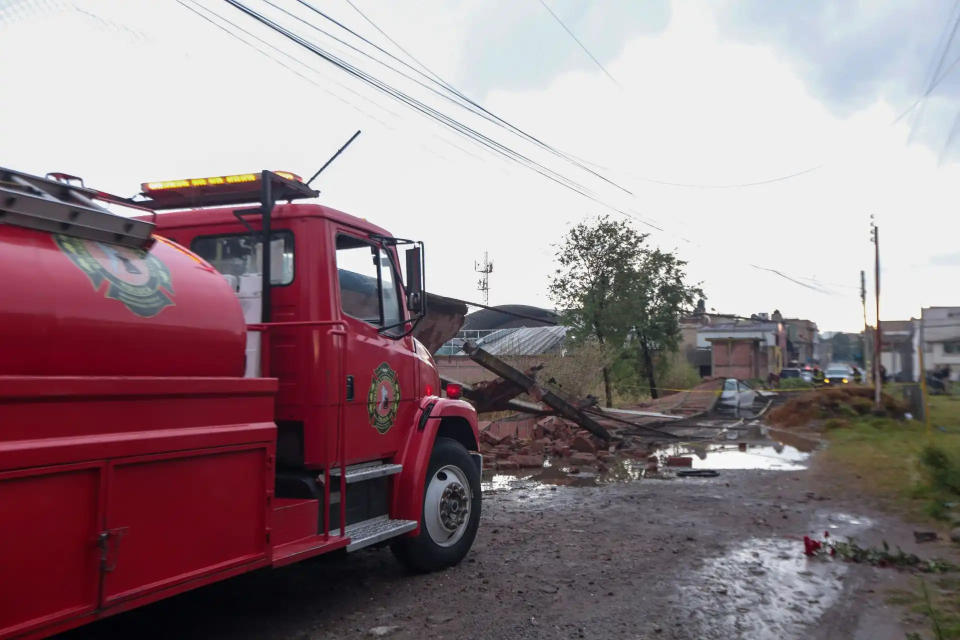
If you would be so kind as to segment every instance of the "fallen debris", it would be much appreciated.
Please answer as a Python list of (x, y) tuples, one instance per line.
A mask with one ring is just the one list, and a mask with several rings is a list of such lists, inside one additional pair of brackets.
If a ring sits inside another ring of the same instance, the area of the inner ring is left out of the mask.
[(915, 543), (923, 543), (935, 541), (939, 540), (939, 535), (933, 531), (915, 531), (913, 532)]
[(606, 429), (578, 407), (568, 402), (556, 394), (538, 385), (535, 379), (521, 372), (488, 353), (471, 341), (467, 341), (462, 348), (471, 359), (498, 375), (503, 379), (515, 385), (536, 400), (545, 404), (564, 417), (571, 420), (598, 437), (606, 441), (610, 440), (610, 436)]
[(905, 408), (897, 399), (883, 393), (880, 411), (875, 410), (873, 399), (874, 390), (867, 387), (843, 387), (841, 388), (821, 389), (797, 395), (769, 412), (767, 420), (776, 427), (801, 427), (817, 421), (833, 418), (848, 418), (863, 415), (875, 415), (900, 419), (904, 418)]
[(677, 477), (717, 477), (720, 475), (718, 471), (710, 469), (693, 469), (689, 470), (681, 470), (676, 472)]

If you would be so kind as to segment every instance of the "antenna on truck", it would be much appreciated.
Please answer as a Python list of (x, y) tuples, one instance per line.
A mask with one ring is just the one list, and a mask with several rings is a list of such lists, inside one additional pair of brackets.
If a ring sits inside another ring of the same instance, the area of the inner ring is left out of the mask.
[(331, 156), (306, 183), (308, 187), (320, 174), (324, 170), (360, 135), (361, 130), (357, 130), (336, 152), (332, 157)]

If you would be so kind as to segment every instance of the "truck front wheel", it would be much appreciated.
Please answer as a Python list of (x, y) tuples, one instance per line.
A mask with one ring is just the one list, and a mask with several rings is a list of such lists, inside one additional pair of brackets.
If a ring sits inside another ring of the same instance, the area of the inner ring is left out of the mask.
[(480, 474), (469, 454), (462, 444), (452, 439), (440, 437), (435, 441), (426, 477), (420, 531), (416, 537), (399, 539), (390, 546), (397, 558), (412, 571), (427, 572), (452, 566), (460, 562), (470, 549), (475, 538), (479, 523), (481, 503)]

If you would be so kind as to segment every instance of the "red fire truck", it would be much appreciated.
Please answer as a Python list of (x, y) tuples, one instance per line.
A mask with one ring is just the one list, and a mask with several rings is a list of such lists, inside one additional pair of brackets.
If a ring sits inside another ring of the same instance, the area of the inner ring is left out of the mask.
[[(128, 200), (90, 189), (65, 174), (31, 175), (0, 168), (0, 626), (0, 639), (42, 637), (257, 568), (277, 567), (336, 550), (352, 551), (388, 540), (398, 558), (416, 572), (457, 564), (469, 550), (477, 530), (481, 504), (476, 412), (452, 390), (443, 398), (432, 354), (409, 334), (425, 312), (422, 244), (396, 238), (376, 225), (320, 205), (294, 202), (319, 195), (293, 174), (274, 171), (143, 184), (141, 197)], [(110, 203), (142, 209), (138, 218), (112, 214)], [(402, 282), (398, 248), (405, 247), (406, 283)]]

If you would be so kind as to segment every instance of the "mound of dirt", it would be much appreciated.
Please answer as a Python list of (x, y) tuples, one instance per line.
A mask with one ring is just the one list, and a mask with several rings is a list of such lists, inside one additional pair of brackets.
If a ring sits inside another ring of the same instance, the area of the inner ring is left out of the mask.
[(902, 419), (906, 408), (896, 399), (886, 394), (881, 395), (882, 408), (875, 411), (873, 402), (874, 390), (868, 387), (840, 387), (838, 388), (823, 388), (794, 396), (786, 402), (770, 411), (767, 421), (776, 427), (798, 427), (833, 418), (850, 418), (867, 415), (872, 415)]

